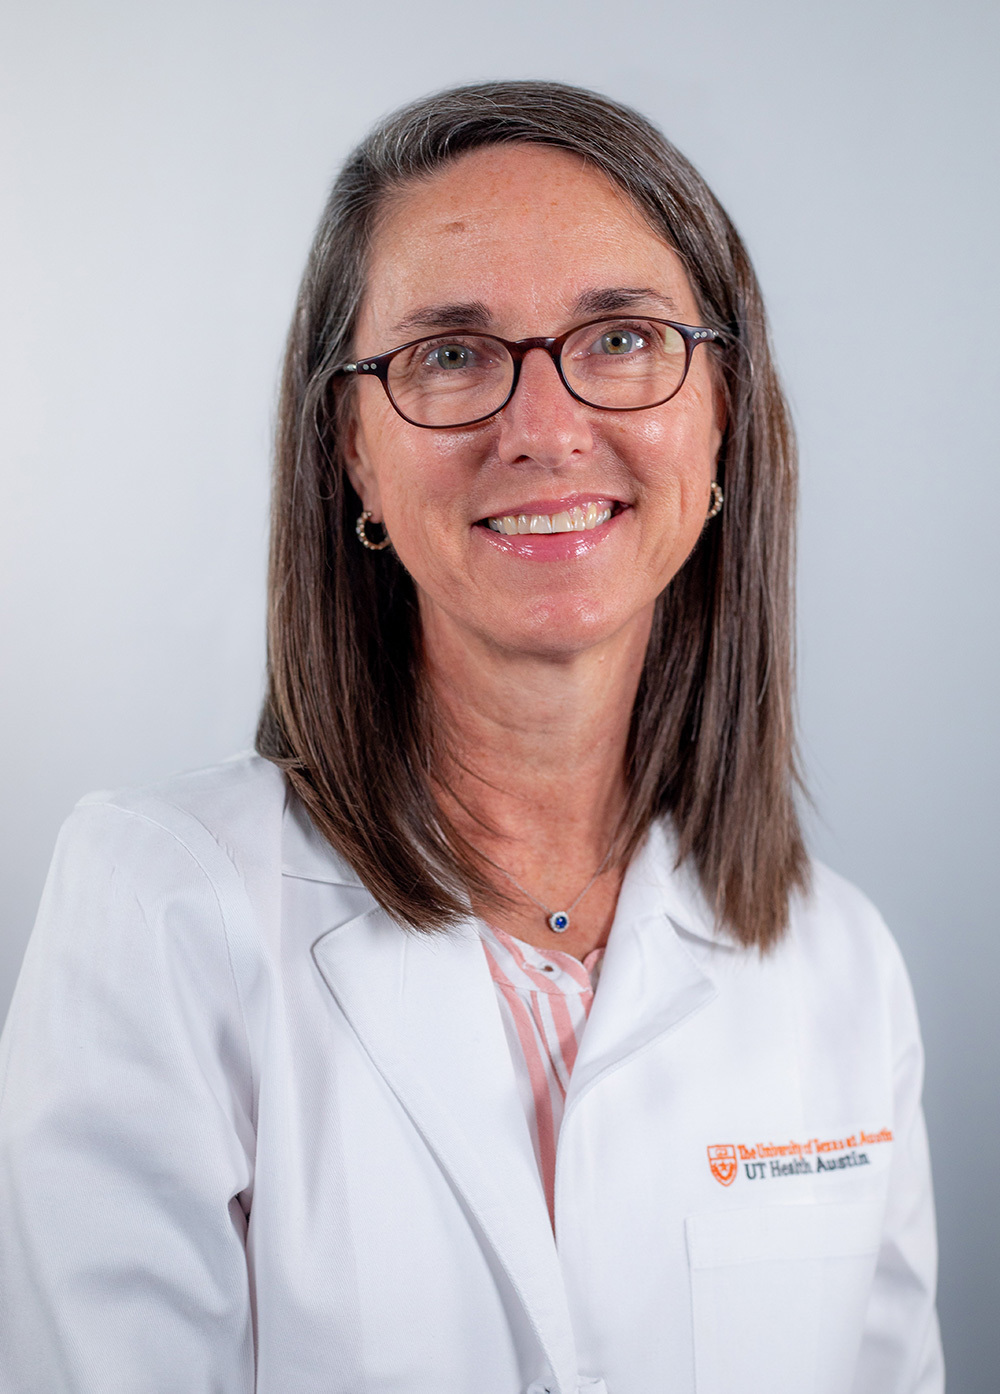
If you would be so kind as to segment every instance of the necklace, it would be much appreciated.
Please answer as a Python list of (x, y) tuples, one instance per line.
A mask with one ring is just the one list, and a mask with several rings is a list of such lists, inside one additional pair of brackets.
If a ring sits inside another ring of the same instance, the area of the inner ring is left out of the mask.
[(499, 871), (532, 902), (545, 913), (547, 926), (555, 933), (564, 933), (570, 928), (570, 914), (582, 900), (605, 869), (610, 859), (614, 844), (612, 844), (597, 870), (582, 890), (566, 909), (553, 911), (516, 880), (506, 869), (481, 852), (485, 860)]

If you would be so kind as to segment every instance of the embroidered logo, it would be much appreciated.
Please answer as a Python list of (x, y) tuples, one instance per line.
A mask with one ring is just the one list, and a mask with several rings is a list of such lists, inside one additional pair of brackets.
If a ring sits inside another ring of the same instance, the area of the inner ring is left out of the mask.
[(823, 1139), (812, 1137), (803, 1142), (792, 1140), (781, 1143), (767, 1142), (708, 1145), (707, 1154), (712, 1175), (722, 1186), (730, 1186), (738, 1176), (741, 1167), (749, 1181), (831, 1172), (872, 1165), (877, 1160), (878, 1148), (894, 1139), (889, 1127), (871, 1131), (861, 1130), (844, 1137)]
[(736, 1150), (732, 1144), (708, 1145), (707, 1152), (712, 1174), (719, 1183), (725, 1186), (731, 1185), (736, 1178), (738, 1165)]

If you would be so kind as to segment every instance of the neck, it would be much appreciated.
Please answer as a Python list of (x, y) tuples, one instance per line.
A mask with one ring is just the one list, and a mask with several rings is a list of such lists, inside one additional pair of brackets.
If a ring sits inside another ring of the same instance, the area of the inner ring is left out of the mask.
[(632, 711), (648, 637), (650, 616), (598, 646), (567, 656), (504, 652), (477, 636), (471, 636), (428, 614), (423, 631), (426, 671), (432, 702), (444, 736), (437, 792), (444, 812), (462, 836), (505, 872), (492, 878), (501, 896), (514, 901), (509, 911), (478, 905), (473, 907), (494, 925), (541, 946), (583, 955), (606, 940), (623, 871), (611, 862), (572, 914), (569, 932), (553, 935), (540, 908), (514, 886), (514, 880), (551, 910), (565, 909), (579, 894), (606, 857), (620, 824), (626, 797), (624, 762)]

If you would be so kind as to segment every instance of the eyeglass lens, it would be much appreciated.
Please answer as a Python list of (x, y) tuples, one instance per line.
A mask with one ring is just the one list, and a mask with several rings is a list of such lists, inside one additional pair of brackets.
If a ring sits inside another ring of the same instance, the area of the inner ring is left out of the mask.
[[(418, 425), (445, 427), (466, 424), (492, 415), (506, 403), (514, 378), (514, 361), (504, 344), (486, 335), (457, 333), (427, 338), (395, 355), (388, 366), (387, 385), (394, 402), (403, 415)], [(656, 405), (676, 393), (685, 375), (687, 356), (684, 336), (668, 325), (654, 321), (617, 319), (582, 327), (567, 339), (559, 360), (567, 384), (584, 402), (599, 408), (634, 409)]]

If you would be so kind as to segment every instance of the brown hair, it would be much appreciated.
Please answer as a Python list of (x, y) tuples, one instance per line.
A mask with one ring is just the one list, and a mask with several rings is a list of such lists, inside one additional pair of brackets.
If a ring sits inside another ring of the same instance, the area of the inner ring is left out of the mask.
[(619, 843), (623, 860), (635, 849), (653, 820), (668, 814), (676, 829), (680, 858), (691, 856), (717, 917), (743, 944), (769, 948), (787, 924), (789, 895), (807, 883), (807, 862), (794, 802), (796, 782), (792, 685), (792, 576), (796, 478), (794, 445), (787, 409), (772, 364), (760, 291), (745, 248), (724, 210), (691, 164), (641, 115), (598, 94), (559, 84), (519, 80), (461, 87), (415, 102), (378, 125), (347, 160), (329, 196), (305, 271), (287, 346), (277, 434), (268, 612), (268, 688), (257, 735), (258, 752), (282, 767), (318, 828), (390, 914), (417, 929), (442, 928), (467, 912), (469, 890), (490, 897), (490, 880), (479, 857), (446, 823), (433, 797), (434, 721), (420, 677), (419, 623), (414, 586), (392, 550), (375, 554), (359, 546), (353, 531), (359, 506), (337, 448), (346, 395), (332, 371), (350, 355), (373, 228), (390, 193), (476, 147), (518, 142), (552, 145), (577, 154), (618, 184), (684, 263), (705, 324), (725, 336), (714, 352), (729, 411), (718, 470), (726, 505), (659, 600), (632, 719), (627, 758), (629, 801)]

